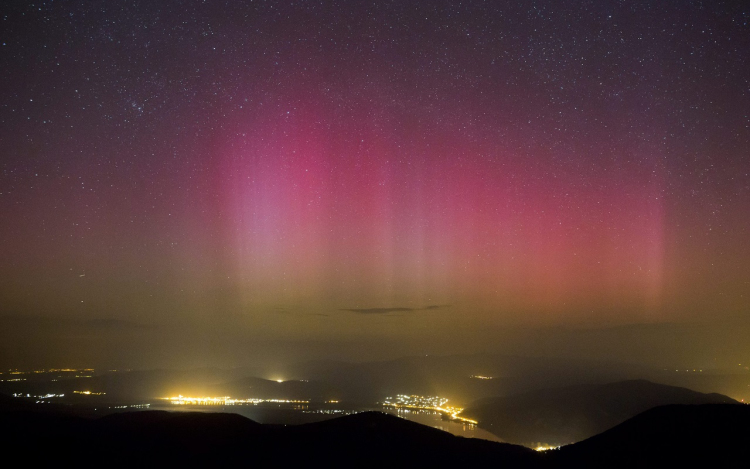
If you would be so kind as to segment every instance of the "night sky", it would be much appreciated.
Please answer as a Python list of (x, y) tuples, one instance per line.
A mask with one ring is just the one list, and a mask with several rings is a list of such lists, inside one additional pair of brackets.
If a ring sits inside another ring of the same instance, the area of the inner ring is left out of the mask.
[(729, 324), (748, 321), (750, 310), (750, 11), (745, 2), (647, 1), (263, 1), (158, 1), (4, 1), (0, 12), (0, 315), (13, 342), (1, 351), (10, 360), (49, 361), (58, 352), (83, 363), (94, 355), (133, 358), (146, 346), (153, 358), (177, 349), (236, 363), (264, 349), (266, 343), (383, 343), (389, 347), (434, 341), (460, 348), (472, 343), (475, 334), (510, 327), (601, 327), (654, 323)]

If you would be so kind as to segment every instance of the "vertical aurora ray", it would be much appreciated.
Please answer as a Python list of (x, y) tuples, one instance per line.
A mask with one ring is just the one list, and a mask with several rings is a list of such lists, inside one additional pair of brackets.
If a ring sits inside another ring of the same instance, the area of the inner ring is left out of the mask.
[(221, 11), (210, 3), (133, 0), (119, 4), (10, 4), (0, 37), (0, 289), (1, 317), (48, 317), (79, 322), (109, 317), (163, 328), (221, 348), (226, 336), (320, 341), (357, 340), (366, 336), (411, 343), (414, 335), (452, 337), (459, 329), (465, 343), (508, 325), (562, 326), (701, 321), (747, 322), (750, 300), (750, 172), (747, 82), (750, 45), (740, 4), (672, 2), (573, 2), (551, 8), (537, 2), (225, 2)]
[(655, 313), (661, 292), (664, 258), (662, 188), (654, 170), (632, 167), (592, 166), (580, 175), (558, 162), (581, 156), (560, 155), (555, 149), (523, 156), (491, 135), (467, 134), (435, 123), (419, 124), (411, 112), (391, 120), (415, 122), (402, 128), (385, 119), (372, 119), (372, 114), (387, 115), (386, 111), (354, 109), (344, 114), (331, 111), (332, 104), (321, 98), (296, 101), (222, 126), (232, 130), (214, 140), (216, 206), (213, 211), (221, 214), (222, 247), (246, 302), (264, 304), (311, 304), (324, 309), (400, 303), (416, 307), (432, 304), (467, 304), (488, 312), (518, 308), (535, 310), (547, 318), (574, 310), (601, 310), (621, 303), (640, 310), (640, 314)]

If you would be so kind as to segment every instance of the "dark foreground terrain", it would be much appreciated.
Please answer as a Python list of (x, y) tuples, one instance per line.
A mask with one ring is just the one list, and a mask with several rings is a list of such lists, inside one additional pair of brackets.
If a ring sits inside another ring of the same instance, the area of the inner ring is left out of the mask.
[(504, 441), (534, 447), (539, 443), (554, 446), (566, 445), (595, 436), (647, 410), (655, 407), (675, 404), (739, 404), (733, 399), (717, 393), (705, 394), (684, 388), (654, 383), (644, 380), (631, 380), (598, 385), (582, 385), (538, 390), (516, 395), (483, 399), (470, 404), (461, 415), (479, 421), (479, 426), (495, 434)]
[(719, 404), (715, 405), (670, 405), (653, 408), (599, 435), (550, 453), (553, 465), (565, 467), (628, 468), (665, 467), (746, 468), (750, 462), (750, 405)]
[(602, 434), (559, 450), (541, 453), (519, 446), (458, 437), (386, 414), (367, 412), (317, 423), (295, 426), (262, 425), (235, 414), (147, 412), (121, 413), (97, 419), (89, 419), (53, 412), (18, 410), (0, 412), (0, 429), (4, 436), (0, 446), (4, 460), (13, 457), (22, 465), (123, 466), (254, 466), (299, 467), (306, 465), (330, 467), (453, 467), (466, 464), (499, 467), (675, 467), (679, 465), (713, 467), (746, 467), (747, 450), (750, 446), (750, 407), (743, 405), (702, 405), (698, 406), (666, 406), (650, 410)]

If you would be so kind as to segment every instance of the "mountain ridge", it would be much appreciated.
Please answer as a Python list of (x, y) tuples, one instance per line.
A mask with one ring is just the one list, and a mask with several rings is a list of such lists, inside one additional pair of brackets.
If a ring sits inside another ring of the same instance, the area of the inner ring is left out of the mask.
[(480, 426), (506, 441), (529, 446), (543, 445), (556, 446), (580, 441), (611, 428), (644, 411), (657, 406), (673, 404), (739, 404), (735, 400), (717, 393), (701, 393), (685, 388), (655, 383), (640, 379), (596, 385), (580, 385), (543, 389), (509, 396), (481, 399), (468, 405), (461, 415), (478, 421)]

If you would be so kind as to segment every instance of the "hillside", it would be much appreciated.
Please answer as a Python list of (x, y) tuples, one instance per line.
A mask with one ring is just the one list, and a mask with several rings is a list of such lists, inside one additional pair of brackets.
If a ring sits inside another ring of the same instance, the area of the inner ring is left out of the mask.
[(750, 447), (750, 405), (671, 405), (651, 409), (603, 433), (583, 441), (548, 453), (550, 463), (557, 467), (625, 468), (640, 467), (687, 467), (742, 468), (747, 467), (747, 452)]
[(297, 467), (306, 466), (347, 467), (453, 467), (460, 465), (512, 468), (623, 467), (744, 467), (746, 451), (750, 444), (750, 407), (742, 405), (696, 405), (692, 406), (665, 406), (649, 410), (595, 437), (554, 451), (538, 453), (522, 446), (459, 437), (387, 414), (366, 412), (317, 423), (293, 426), (262, 425), (235, 414), (149, 411), (116, 414), (98, 419), (89, 419), (51, 412), (0, 411), (0, 427), (5, 431), (0, 447), (6, 455), (15, 454), (23, 466), (74, 464), (78, 467), (227, 466)]
[(295, 426), (262, 425), (235, 414), (181, 413), (151, 411), (117, 414), (95, 420), (50, 413), (17, 411), (0, 413), (0, 427), (9, 430), (1, 446), (21, 456), (24, 465), (53, 464), (75, 461), (77, 466), (105, 466), (110, 467), (166, 465), (209, 465), (213, 467), (246, 464), (280, 467), (296, 467), (312, 464), (321, 464), (330, 467), (400, 467), (457, 465), (465, 463), (502, 465), (506, 467), (538, 467), (540, 459), (538, 454), (524, 447), (456, 437), (447, 433), (382, 413), (368, 412), (318, 423)]
[(600, 385), (583, 385), (541, 390), (511, 396), (483, 399), (470, 404), (462, 415), (479, 421), (479, 425), (506, 441), (533, 447), (539, 444), (555, 446), (580, 441), (602, 432), (644, 411), (657, 406), (673, 404), (713, 404), (736, 403), (732, 398), (718, 394), (703, 394), (688, 389), (658, 384), (643, 380), (633, 380)]

